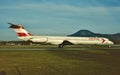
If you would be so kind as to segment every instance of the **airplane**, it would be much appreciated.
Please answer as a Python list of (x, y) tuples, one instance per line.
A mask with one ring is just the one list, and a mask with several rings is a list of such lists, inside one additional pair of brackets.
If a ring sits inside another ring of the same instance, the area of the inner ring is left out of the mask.
[(9, 28), (11, 28), (17, 33), (18, 37), (18, 39), (24, 40), (25, 41), (29, 41), (35, 43), (48, 43), (58, 45), (58, 48), (62, 48), (67, 45), (83, 44), (98, 45), (111, 45), (114, 43), (107, 38), (101, 37), (76, 37), (62, 36), (36, 36), (32, 34), (27, 31), (26, 30), (21, 24), (17, 24), (7, 23), (11, 25), (10, 26)]

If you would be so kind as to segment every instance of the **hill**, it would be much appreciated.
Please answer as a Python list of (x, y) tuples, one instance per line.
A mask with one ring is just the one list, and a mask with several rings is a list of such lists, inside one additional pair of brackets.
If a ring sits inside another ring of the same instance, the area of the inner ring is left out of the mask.
[(113, 34), (109, 34), (95, 33), (88, 30), (79, 30), (79, 31), (70, 35), (67, 36), (71, 36), (84, 37), (105, 37), (111, 40), (112, 41), (116, 44), (120, 44), (120, 33)]

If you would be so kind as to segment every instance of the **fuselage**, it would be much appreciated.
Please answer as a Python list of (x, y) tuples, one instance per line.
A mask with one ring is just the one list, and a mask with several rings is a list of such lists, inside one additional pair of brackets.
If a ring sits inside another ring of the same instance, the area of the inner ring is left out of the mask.
[(76, 37), (62, 36), (27, 36), (29, 37), (25, 36), (27, 37), (18, 37), (18, 38), (23, 40), (28, 41), (28, 40), (34, 42), (42, 42), (40, 43), (44, 42), (47, 43), (56, 44), (56, 45), (60, 44), (64, 41), (68, 41), (74, 44), (101, 44), (99, 45), (103, 44), (107, 45), (108, 44), (112, 44), (114, 43), (106, 38), (104, 38), (100, 37), (102, 38), (94, 37)]

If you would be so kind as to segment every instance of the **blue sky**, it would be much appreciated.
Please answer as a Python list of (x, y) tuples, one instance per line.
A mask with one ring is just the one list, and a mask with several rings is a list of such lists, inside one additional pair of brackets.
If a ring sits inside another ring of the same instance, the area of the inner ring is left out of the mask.
[(97, 33), (100, 33), (111, 34), (120, 32), (120, 0), (0, 0), (0, 31), (1, 35), (0, 36), (0, 40), (17, 40), (17, 36), (16, 36), (15, 32), (8, 28), (9, 26), (7, 23), (9, 22), (17, 24), (21, 24), (31, 33), (37, 35), (57, 35), (59, 36), (64, 35), (68, 35), (73, 33), (79, 30), (83, 29), (87, 29)]

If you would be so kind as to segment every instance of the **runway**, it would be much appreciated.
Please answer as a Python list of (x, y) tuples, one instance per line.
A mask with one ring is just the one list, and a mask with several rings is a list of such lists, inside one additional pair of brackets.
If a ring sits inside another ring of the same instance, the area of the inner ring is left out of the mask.
[(18, 75), (18, 69), (21, 74), (22, 75), (119, 75), (120, 73), (120, 63), (120, 58), (119, 60), (120, 54), (120, 48), (119, 46), (115, 46), (108, 48), (109, 47), (100, 46), (96, 47), (95, 45), (94, 47), (88, 46), (68, 46), (64, 48), (57, 48), (57, 46), (53, 46), (49, 45), (45, 46), (46, 45), (41, 45), (39, 46), (0, 46), (0, 72), (4, 71), (5, 72), (8, 74), (13, 75)]
[(82, 47), (80, 46), (70, 46), (63, 48), (59, 48), (56, 46), (47, 46), (43, 45), (45, 46), (6, 46), (2, 47), (4, 46), (0, 47), (0, 50), (115, 50), (113, 49), (118, 50), (120, 50), (120, 45), (115, 45), (111, 47), (105, 47), (101, 46), (97, 47), (93, 46), (95, 47), (91, 47), (85, 46), (87, 47), (83, 46)]

